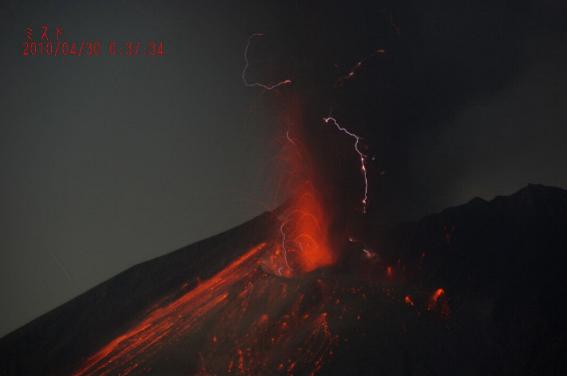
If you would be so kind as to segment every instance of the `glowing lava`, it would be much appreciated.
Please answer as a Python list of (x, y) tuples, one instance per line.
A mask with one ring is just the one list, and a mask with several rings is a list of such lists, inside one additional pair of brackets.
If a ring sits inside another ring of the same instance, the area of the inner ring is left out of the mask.
[[(128, 330), (114, 338), (84, 362), (74, 375), (182, 374), (205, 375), (222, 374), (249, 375), (280, 374), (284, 375), (305, 374), (314, 375), (331, 355), (338, 344), (338, 336), (331, 331), (327, 309), (334, 298), (328, 284), (309, 275), (304, 278), (281, 278), (264, 272), (259, 266), (262, 255), (270, 252), (270, 246), (265, 242), (251, 249), (214, 276), (160, 307), (154, 308)], [(172, 354), (177, 363), (172, 364), (168, 354)]]
[[(323, 205), (321, 192), (318, 188), (318, 181), (310, 156), (310, 149), (303, 147), (301, 113), (299, 104), (295, 102), (290, 107), (289, 111), (285, 114), (288, 124), (286, 134), (287, 144), (282, 148), (281, 169), (285, 178), (284, 185), (289, 199), (285, 208), (279, 216), (281, 221), (280, 232), (281, 238), (280, 249), (284, 257), (285, 267), (290, 269), (288, 274), (297, 274), (301, 272), (310, 272), (318, 268), (328, 266), (334, 263), (336, 259), (329, 244), (329, 236), (330, 216)], [(293, 132), (294, 138), (290, 137)]]
[(432, 295), (430, 300), (433, 305), (437, 304), (440, 298), (444, 295), (445, 295), (445, 290), (442, 288), (438, 288)]
[(165, 306), (156, 309), (148, 313), (144, 319), (132, 328), (117, 337), (104, 346), (96, 353), (88, 358), (80, 369), (75, 372), (74, 376), (96, 374), (102, 375), (113, 374), (119, 369), (121, 375), (126, 375), (141, 364), (148, 354), (162, 346), (165, 340), (169, 340), (186, 334), (192, 330), (196, 323), (212, 310), (222, 304), (226, 304), (230, 289), (237, 282), (256, 270), (254, 260), (268, 244), (262, 243), (251, 249), (214, 276)]
[(282, 230), (283, 238), (282, 243), (282, 247), (287, 254), (288, 258), (293, 260), (293, 266), (304, 272), (309, 272), (321, 267), (330, 265), (334, 262), (334, 258), (328, 243), (328, 235), (327, 231), (328, 225), (325, 221), (325, 215), (312, 184), (306, 182), (300, 189), (300, 194), (294, 198), (289, 211), (284, 214), (285, 231)]
[(431, 296), (427, 304), (427, 311), (438, 311), (442, 317), (446, 318), (450, 316), (451, 311), (448, 303), (446, 298), (446, 291), (442, 288), (437, 288)]

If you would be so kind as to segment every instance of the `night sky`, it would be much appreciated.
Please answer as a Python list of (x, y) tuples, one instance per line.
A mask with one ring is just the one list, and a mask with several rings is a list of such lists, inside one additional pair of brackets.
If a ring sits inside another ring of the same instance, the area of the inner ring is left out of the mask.
[[(147, 1), (7, 1), (1, 4), (0, 184), (0, 335), (5, 334), (128, 267), (229, 228), (277, 205), (275, 160), (284, 136), (278, 116), (295, 97), (300, 99), (306, 123), (314, 125), (307, 134), (323, 173), (345, 197), (357, 197), (361, 189), (357, 165), (349, 140), (321, 127), (320, 119), (331, 111), (343, 124), (364, 137), (365, 152), (374, 158), (370, 165), (370, 222), (379, 223), (413, 219), (480, 196), (487, 199), (514, 191), (531, 182), (566, 187), (567, 54), (566, 9), (562, 1), (417, 1), (376, 2), (186, 1), (155, 2)], [(39, 33), (42, 25), (62, 26), (68, 40), (135, 41), (164, 40), (166, 56), (21, 57), (26, 26)], [(241, 80), (244, 45), (252, 32), (266, 33), (250, 50), (251, 78), (273, 80), (292, 78), (295, 84), (270, 93), (244, 86)], [(336, 78), (367, 57), (356, 78), (337, 87)], [(379, 47), (385, 53), (372, 55)]]

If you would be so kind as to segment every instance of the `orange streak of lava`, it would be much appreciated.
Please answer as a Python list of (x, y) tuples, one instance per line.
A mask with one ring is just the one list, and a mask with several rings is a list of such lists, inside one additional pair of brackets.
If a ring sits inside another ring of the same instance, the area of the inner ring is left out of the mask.
[(139, 323), (125, 333), (115, 338), (86, 360), (82, 367), (73, 374), (76, 376), (90, 374), (107, 374), (114, 367), (118, 365), (124, 366), (153, 346), (157, 346), (159, 341), (164, 337), (183, 334), (193, 327), (196, 321), (228, 298), (228, 287), (248, 273), (250, 268), (245, 268), (245, 263), (261, 252), (268, 245), (262, 242), (245, 253), (214, 276), (200, 284), (174, 301), (163, 307), (153, 310)]
[(439, 298), (445, 294), (445, 290), (442, 288), (438, 288), (434, 293), (432, 296), (431, 300), (435, 303), (437, 303), (439, 299)]

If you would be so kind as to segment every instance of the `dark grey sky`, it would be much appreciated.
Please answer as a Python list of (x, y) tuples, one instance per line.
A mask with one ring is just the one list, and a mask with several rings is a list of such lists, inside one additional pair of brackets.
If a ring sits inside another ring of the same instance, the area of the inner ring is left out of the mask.
[[(265, 205), (273, 205), (270, 170), (279, 130), (262, 108), (263, 98), (257, 90), (244, 88), (240, 79), (243, 64), (242, 49), (250, 30), (245, 22), (232, 14), (226, 4), (212, 5), (202, 1), (181, 7), (179, 3), (158, 6), (148, 1), (33, 1), (18, 1), (1, 8), (2, 37), (0, 123), (1, 130), (0, 245), (0, 334), (7, 332), (130, 266), (227, 229), (265, 210)], [(19, 56), (26, 26), (38, 29), (44, 23), (63, 26), (68, 39), (165, 40), (166, 56), (159, 58), (140, 57), (26, 58)]]
[(430, 196), (432, 201), (429, 205), (438, 211), (448, 204), (460, 203), (478, 195), (488, 200), (496, 195), (507, 195), (529, 183), (538, 183), (567, 188), (567, 145), (567, 38), (564, 33), (546, 34), (529, 37), (521, 46), (521, 57), (518, 62), (518, 71), (507, 85), (484, 95), (466, 100), (464, 104), (457, 107), (454, 117), (440, 125), (440, 130), (417, 140), (418, 145), (409, 149), (412, 171), (418, 176), (423, 176), (423, 189), (428, 192), (438, 187), (439, 182), (443, 181), (443, 194)]
[[(485, 6), (477, 2), (443, 0), (430, 3), (408, 0), (389, 4), (402, 32), (392, 34), (387, 1), (359, 6), (341, 2), (195, 1), (51, 1), (9, 1), (0, 6), (1, 33), (0, 80), (0, 298), (0, 336), (10, 331), (132, 265), (237, 225), (275, 204), (272, 170), (281, 132), (273, 111), (280, 93), (265, 94), (241, 85), (242, 51), (249, 33), (263, 31), (268, 35), (262, 45), (285, 45), (292, 58), (285, 61), (298, 85), (291, 89), (314, 94), (336, 63), (346, 67), (377, 47), (388, 48), (384, 62), (372, 61), (356, 83), (339, 90), (335, 102), (338, 115), (364, 137), (376, 161), (370, 166), (373, 210), (400, 218), (412, 218), (481, 196), (487, 198), (512, 192), (531, 182), (567, 187), (566, 69), (565, 6), (559, 0), (510, 2), (496, 0)], [(164, 40), (166, 57), (26, 58), (19, 56), (26, 26), (37, 29), (43, 24), (62, 25), (68, 40)], [(327, 115), (328, 104), (304, 94), (305, 102), (320, 106), (312, 111), (313, 119)], [(278, 67), (279, 55), (265, 54), (263, 64)], [(355, 159), (351, 160), (354, 173), (352, 192), (360, 191)], [(300, 84), (315, 76), (315, 83)]]

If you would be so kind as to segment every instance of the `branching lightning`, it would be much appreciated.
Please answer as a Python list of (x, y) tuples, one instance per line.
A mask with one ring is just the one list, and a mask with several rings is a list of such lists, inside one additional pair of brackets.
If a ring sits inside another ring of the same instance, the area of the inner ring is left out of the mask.
[(244, 58), (245, 64), (241, 75), (244, 85), (248, 87), (258, 87), (268, 91), (282, 86), (286, 86), (292, 84), (292, 81), (289, 79), (284, 80), (271, 85), (258, 82), (249, 82), (246, 77), (246, 74), (250, 64), (248, 57), (248, 51), (250, 47), (253, 38), (265, 36), (263, 33), (252, 33), (247, 40), (247, 43), (244, 50)]
[(363, 208), (363, 213), (366, 213), (367, 209), (368, 197), (368, 182), (366, 162), (366, 155), (361, 152), (359, 148), (359, 144), (361, 139), (358, 135), (341, 126), (338, 122), (334, 117), (329, 116), (323, 118), (324, 124), (333, 124), (339, 130), (354, 139), (354, 150), (358, 155), (360, 163), (360, 169), (363, 177), (364, 185), (364, 195), (361, 201)]

